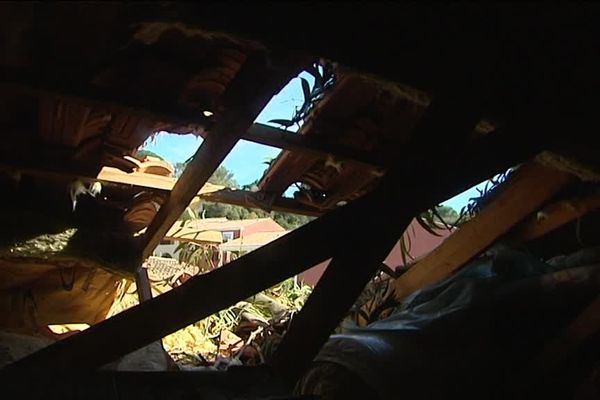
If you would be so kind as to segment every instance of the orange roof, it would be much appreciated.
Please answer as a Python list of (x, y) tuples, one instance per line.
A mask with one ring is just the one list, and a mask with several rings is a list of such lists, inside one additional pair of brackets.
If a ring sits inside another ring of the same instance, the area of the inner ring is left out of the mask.
[(235, 239), (222, 244), (219, 246), (222, 251), (252, 251), (277, 239), (288, 233), (288, 231), (279, 231), (275, 232), (259, 232)]
[[(246, 227), (262, 221), (272, 221), (276, 224), (271, 218), (263, 218), (239, 220), (228, 220), (225, 218), (204, 218), (206, 219), (191, 220), (186, 222), (184, 228), (186, 230), (199, 232), (206, 231), (221, 231), (219, 232), (241, 230)], [(180, 236), (176, 232), (181, 229), (180, 224), (176, 223), (167, 233), (164, 237), (169, 238), (176, 238), (172, 235)], [(282, 226), (280, 231), (285, 231)]]

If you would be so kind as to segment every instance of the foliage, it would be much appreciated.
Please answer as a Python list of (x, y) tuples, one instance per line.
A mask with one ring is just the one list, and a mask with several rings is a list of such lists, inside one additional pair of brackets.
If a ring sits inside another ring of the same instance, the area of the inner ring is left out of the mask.
[(157, 154), (149, 150), (141, 149), (143, 150), (138, 150), (134, 155), (134, 157), (140, 160), (142, 160), (148, 156), (157, 158), (164, 161), (164, 158)]
[(311, 286), (300, 284), (295, 278), (290, 278), (271, 288), (264, 291), (266, 295), (274, 298), (283, 305), (292, 310), (299, 311), (306, 301), (312, 290)]
[(451, 207), (439, 205), (422, 213), (416, 218), (417, 221), (426, 231), (435, 236), (440, 236), (439, 231), (444, 229), (451, 230), (454, 226), (460, 215)]
[(199, 267), (201, 272), (207, 272), (217, 267), (213, 262), (213, 256), (220, 250), (216, 247), (211, 245), (188, 242), (180, 242), (174, 253), (178, 254), (178, 259), (180, 263), (194, 265)]
[(178, 162), (174, 164), (174, 173), (175, 177), (179, 178), (187, 165), (187, 163), (183, 162)]
[(476, 216), (485, 206), (496, 193), (502, 188), (502, 184), (506, 182), (509, 177), (518, 167), (511, 168), (504, 172), (493, 177), (487, 181), (483, 189), (476, 189), (480, 195), (469, 199), (469, 201), (466, 206), (462, 208), (459, 217), (455, 223), (456, 226), (466, 222)]
[[(239, 206), (220, 203), (202, 202), (199, 210), (195, 210), (197, 214), (205, 218), (225, 217), (231, 220), (238, 220), (270, 217), (287, 230), (295, 229), (311, 221), (313, 218), (305, 216), (278, 212), (269, 212), (259, 209), (253, 209)], [(226, 167), (220, 166), (211, 177), (208, 181), (209, 183), (221, 185), (231, 188), (239, 188), (240, 186), (236, 180), (233, 173), (229, 171)], [(258, 180), (244, 186), (241, 189), (250, 190), (258, 185)]]
[[(265, 353), (269, 346), (266, 339), (283, 335), (272, 328), (278, 325), (287, 326), (292, 315), (301, 309), (312, 290), (310, 286), (302, 285), (291, 278), (255, 296), (246, 299), (167, 336), (163, 340), (164, 349), (179, 363), (189, 365), (204, 365), (208, 364), (207, 360), (215, 360), (219, 354), (222, 334), (227, 331), (242, 336), (246, 342), (258, 342), (254, 345)], [(115, 315), (139, 303), (135, 290), (126, 290), (115, 302), (111, 308), (110, 315)], [(243, 335), (242, 327), (249, 326), (255, 332), (253, 341)], [(240, 355), (229, 354), (231, 357)]]
[(454, 224), (459, 217), (459, 213), (451, 207), (447, 206), (436, 206), (435, 209), (442, 220), (448, 224)]
[(318, 102), (323, 99), (325, 92), (333, 86), (335, 82), (335, 77), (331, 64), (327, 63), (315, 63), (304, 70), (315, 78), (315, 82), (311, 90), (307, 79), (300, 78), (304, 99), (303, 105), (298, 109), (295, 110), (294, 116), (290, 119), (276, 119), (268, 121), (280, 125), (286, 129), (295, 124), (300, 125), (300, 122), (304, 120)]
[[(458, 228), (472, 218), (476, 216), (502, 186), (514, 169), (510, 169), (507, 171), (497, 175), (488, 180), (482, 190), (478, 188), (479, 196), (470, 198), (468, 204), (461, 209), (460, 214), (450, 207), (444, 206), (437, 206), (422, 213), (416, 217), (417, 222), (427, 231), (434, 236), (440, 236), (439, 231), (444, 229), (451, 230)], [(401, 256), (404, 266), (415, 260), (410, 253), (411, 243), (410, 237), (406, 231), (400, 239)]]
[(217, 185), (222, 185), (229, 188), (235, 188), (235, 189), (239, 188), (239, 183), (235, 180), (233, 172), (230, 171), (225, 167), (221, 165), (217, 168), (213, 174), (208, 180), (209, 183)]

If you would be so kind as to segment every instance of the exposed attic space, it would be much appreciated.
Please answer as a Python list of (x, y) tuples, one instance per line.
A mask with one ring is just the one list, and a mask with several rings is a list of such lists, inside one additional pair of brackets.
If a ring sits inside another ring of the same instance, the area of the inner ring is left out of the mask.
[[(28, 355), (11, 360), (0, 372), (24, 397), (40, 398), (39, 386), (17, 382), (51, 383), (56, 397), (76, 389), (88, 394), (109, 393), (106, 398), (144, 398), (161, 388), (166, 398), (310, 398), (331, 383), (333, 400), (361, 393), (362, 398), (395, 398), (399, 392), (430, 398), (532, 397), (588, 399), (598, 392), (598, 262), (593, 256), (598, 241), (598, 153), (596, 142), (598, 9), (591, 5), (571, 8), (451, 5), (426, 8), (400, 5), (319, 6), (164, 3), (0, 3), (0, 198), (0, 331), (48, 339)], [(264, 365), (185, 371), (171, 364), (153, 373), (126, 374), (119, 368), (134, 352), (149, 360), (163, 337), (259, 293), (330, 258), (328, 268)], [(197, 199), (319, 217), (220, 268), (193, 277), (154, 299), (143, 264), (190, 203)], [(442, 244), (389, 279), (386, 295), (370, 323), (344, 331), (344, 321), (414, 217), (472, 186), (510, 168), (515, 169)], [(267, 103), (293, 78), (316, 69), (331, 75), (333, 83), (307, 103), (297, 133), (254, 122)], [(206, 182), (240, 139), (281, 148), (282, 152), (267, 168), (255, 192), (213, 186)], [(134, 157), (140, 146), (159, 131), (204, 138), (178, 180), (167, 167)], [(110, 318), (110, 304), (121, 289), (116, 282), (124, 277), (137, 283), (140, 304)], [(92, 327), (59, 340), (44, 333), (47, 324), (84, 323)], [(343, 358), (324, 360), (328, 350), (338, 355), (353, 347), (365, 352), (364, 371)], [(458, 292), (462, 308), (428, 308), (430, 300), (451, 299)], [(448, 317), (415, 329), (411, 322), (431, 317), (422, 310)], [(392, 329), (395, 317), (412, 329)], [(386, 369), (395, 360), (408, 360), (400, 366)], [(284, 193), (297, 183), (293, 199)], [(477, 385), (459, 385), (469, 376)], [(389, 303), (391, 316), (379, 311)], [(78, 381), (76, 371), (89, 374)]]

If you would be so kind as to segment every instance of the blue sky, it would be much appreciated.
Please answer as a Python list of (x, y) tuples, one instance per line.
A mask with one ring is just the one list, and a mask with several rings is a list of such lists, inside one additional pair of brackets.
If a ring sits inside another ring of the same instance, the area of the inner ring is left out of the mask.
[[(223, 165), (229, 170), (233, 172), (236, 180), (242, 185), (250, 183), (261, 177), (266, 167), (265, 160), (276, 157), (280, 151), (280, 149), (240, 140), (224, 161)], [(175, 135), (164, 132), (157, 135), (152, 142), (146, 144), (143, 148), (154, 152), (172, 163), (183, 162), (191, 157), (196, 151), (202, 142), (202, 138), (195, 137), (191, 135)], [(303, 100), (300, 78), (295, 78), (275, 96), (271, 100), (255, 121), (266, 124), (272, 119), (291, 119), (296, 107), (301, 107)], [(458, 211), (467, 203), (469, 198), (477, 196), (478, 192), (474, 187), (442, 203), (451, 207)], [(307, 79), (312, 87), (314, 80), (310, 74), (303, 73), (298, 76)], [(297, 127), (289, 127), (289, 131), (296, 131)], [(476, 186), (483, 187), (484, 183)]]
[[(236, 179), (241, 185), (248, 184), (261, 177), (266, 167), (265, 160), (279, 155), (280, 149), (241, 140), (224, 160), (223, 164), (226, 168), (234, 173)], [(197, 138), (190, 135), (173, 135), (165, 132), (156, 136), (153, 142), (145, 144), (144, 148), (154, 152), (161, 156), (171, 163), (182, 162), (188, 159), (194, 154), (202, 142), (202, 138)], [(303, 102), (303, 97), (300, 80), (295, 78), (275, 96), (258, 116), (256, 122), (267, 124), (270, 119), (288, 119), (292, 117), (296, 107), (300, 107)], [(307, 79), (312, 86), (314, 79), (308, 73), (303, 73), (298, 76)], [(288, 129), (290, 131), (297, 131), (295, 126)], [(279, 125), (269, 124), (275, 126)]]

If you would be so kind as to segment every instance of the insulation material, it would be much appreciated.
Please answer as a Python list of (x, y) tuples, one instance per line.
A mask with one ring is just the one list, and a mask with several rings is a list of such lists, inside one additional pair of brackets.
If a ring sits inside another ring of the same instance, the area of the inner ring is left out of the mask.
[(60, 267), (44, 263), (7, 261), (0, 259), (0, 326), (22, 332), (36, 332), (45, 326), (55, 324), (86, 323), (91, 325), (103, 320), (106, 316), (115, 298), (121, 278), (100, 268), (90, 268), (82, 265), (64, 266)]

